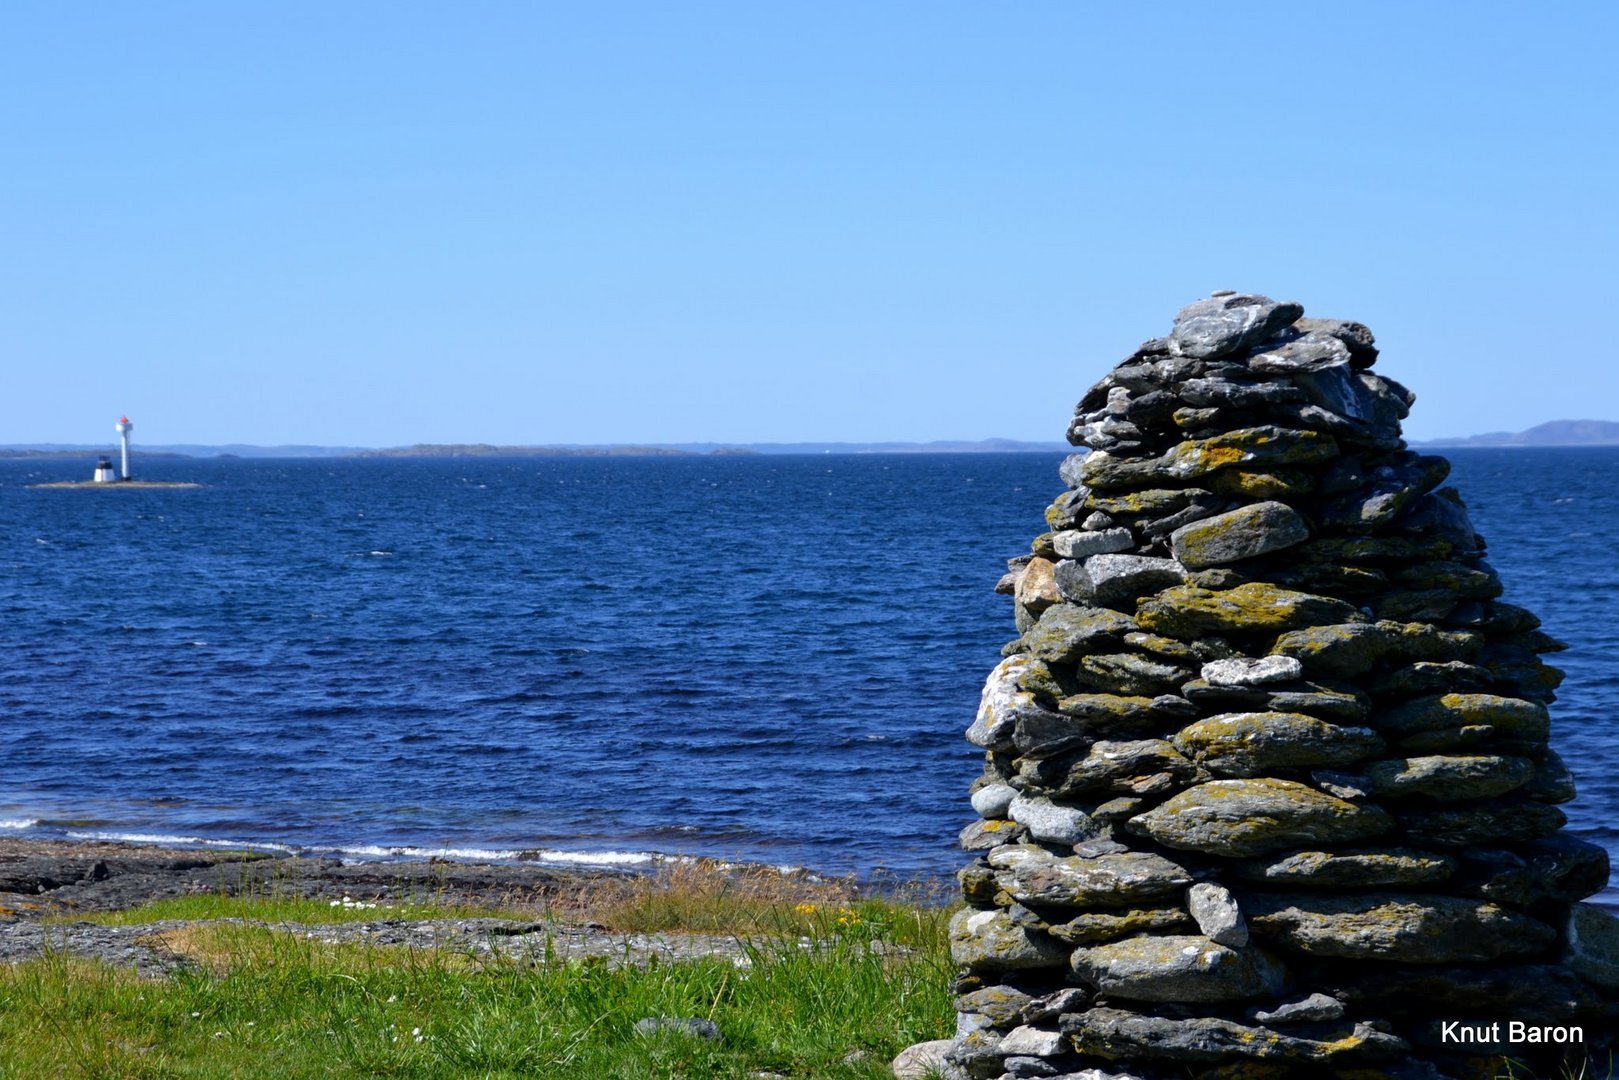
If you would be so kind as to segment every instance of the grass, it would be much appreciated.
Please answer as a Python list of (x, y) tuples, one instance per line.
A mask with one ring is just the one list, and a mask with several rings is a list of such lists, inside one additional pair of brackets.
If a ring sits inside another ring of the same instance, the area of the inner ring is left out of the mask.
[[(633, 968), (601, 960), (538, 964), (483, 954), (324, 942), (262, 924), (505, 914), (533, 920), (536, 910), (494, 911), (418, 904), (390, 910), (276, 895), (184, 897), (98, 918), (133, 925), (175, 919), (188, 925), (163, 931), (161, 945), (191, 962), (180, 974), (159, 980), (57, 952), (0, 970), (0, 1077), (748, 1077), (768, 1072), (791, 1077), (872, 1078), (887, 1076), (891, 1057), (910, 1042), (947, 1035), (953, 1027), (944, 925), (949, 911), (908, 898), (861, 899), (850, 885), (701, 865), (549, 899), (542, 914), (579, 916), (624, 933), (660, 930), (734, 934), (746, 944), (746, 966), (715, 960)], [(712, 1018), (725, 1034), (720, 1044), (681, 1034), (636, 1035), (636, 1020), (657, 1016)]]

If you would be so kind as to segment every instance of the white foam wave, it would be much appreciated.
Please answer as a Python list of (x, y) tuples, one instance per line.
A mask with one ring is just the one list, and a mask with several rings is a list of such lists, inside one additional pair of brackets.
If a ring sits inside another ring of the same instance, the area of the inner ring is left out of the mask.
[(108, 831), (67, 831), (64, 835), (70, 839), (174, 846), (179, 845), (274, 851), (292, 853), (298, 850), (295, 846), (275, 843), (212, 839), (186, 835)]
[(31, 828), (38, 824), (38, 819), (11, 819), (0, 819), (0, 829), (14, 829), (19, 830)]
[(362, 844), (356, 845), (309, 847), (305, 851), (351, 858), (391, 858), (420, 859), (437, 858), (479, 862), (498, 861), (520, 861), (528, 863), (610, 867), (648, 864), (673, 859), (656, 853), (612, 851), (600, 852), (580, 852), (544, 849), (510, 850), (452, 847), (388, 846)]

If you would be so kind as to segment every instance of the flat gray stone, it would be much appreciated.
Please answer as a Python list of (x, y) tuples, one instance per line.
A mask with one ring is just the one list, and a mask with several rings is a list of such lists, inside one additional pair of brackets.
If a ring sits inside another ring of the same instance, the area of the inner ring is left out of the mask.
[(1258, 342), (1266, 340), (1294, 322), (1303, 315), (1302, 305), (1291, 301), (1277, 302), (1258, 294), (1235, 293), (1192, 302), (1177, 314), (1167, 343), (1171, 355), (1205, 359), (1239, 352)]
[(1187, 726), (1170, 738), (1172, 743), (1185, 757), (1223, 776), (1254, 777), (1271, 774), (1275, 769), (1352, 764), (1375, 756), (1385, 748), (1384, 740), (1368, 728), (1340, 726), (1305, 714), (1278, 712), (1247, 712), (1217, 715)]
[(1346, 802), (1299, 783), (1268, 778), (1211, 781), (1183, 791), (1151, 811), (1129, 820), (1127, 827), (1167, 847), (1229, 857), (1245, 857), (1305, 845), (1353, 843), (1386, 833), (1393, 827), (1393, 819), (1379, 807)]
[(1250, 354), (1246, 365), (1253, 371), (1268, 374), (1289, 374), (1301, 372), (1318, 372), (1329, 368), (1350, 365), (1351, 355), (1348, 346), (1340, 339), (1330, 334), (1312, 330), (1277, 345), (1265, 345)]
[(1422, 797), (1443, 802), (1491, 798), (1521, 787), (1533, 774), (1535, 765), (1526, 758), (1490, 755), (1438, 755), (1370, 763), (1353, 774), (1320, 774), (1320, 778), (1336, 785), (1358, 789), (1364, 795), (1381, 798)]
[(1184, 582), (1185, 569), (1173, 559), (1124, 554), (1097, 554), (1078, 562), (1066, 561), (1058, 564), (1058, 591), (1067, 598), (1082, 603), (1096, 603), (1104, 606), (1132, 604), (1138, 597), (1151, 595), (1163, 588)]
[(1430, 886), (1448, 881), (1457, 870), (1457, 860), (1451, 856), (1412, 848), (1395, 847), (1383, 849), (1352, 849), (1336, 851), (1300, 850), (1237, 864), (1235, 871), (1238, 877), (1251, 881), (1292, 888), (1340, 889), (1345, 888)]
[(1336, 338), (1348, 347), (1354, 367), (1365, 368), (1372, 366), (1378, 354), (1372, 331), (1362, 323), (1336, 319), (1304, 317), (1293, 323), (1293, 330), (1308, 334), (1325, 334)]
[(1225, 590), (1209, 590), (1187, 585), (1168, 588), (1139, 606), (1135, 618), (1141, 629), (1189, 640), (1210, 634), (1277, 634), (1310, 626), (1361, 621), (1357, 608), (1341, 600), (1277, 587), (1263, 582), (1250, 582)]
[(1310, 539), (1310, 529), (1303, 516), (1284, 503), (1268, 501), (1252, 504), (1179, 527), (1171, 534), (1171, 550), (1179, 563), (1190, 569), (1199, 569), (1232, 563), (1292, 547)]
[(1303, 999), (1287, 1003), (1270, 1010), (1258, 1010), (1253, 1015), (1253, 1019), (1268, 1025), (1283, 1025), (1295, 1023), (1315, 1023), (1339, 1020), (1345, 1015), (1345, 1004), (1338, 999), (1322, 993), (1314, 993)]
[(1155, 778), (1163, 778), (1170, 785), (1179, 786), (1199, 776), (1198, 768), (1165, 739), (1119, 741), (1101, 740), (1092, 743), (1085, 757), (1069, 765), (1058, 790), (1065, 795), (1131, 795), (1156, 794), (1160, 785)]
[(1111, 1059), (1225, 1063), (1255, 1060), (1346, 1067), (1363, 1063), (1403, 1061), (1410, 1053), (1409, 1043), (1364, 1024), (1351, 1025), (1346, 1021), (1315, 1039), (1288, 1036), (1265, 1027), (1253, 1027), (1214, 1017), (1182, 1019), (1144, 1015), (1112, 1008), (1093, 1008), (1062, 1017), (1060, 1029), (1072, 1038), (1078, 1052)]
[(1191, 1002), (1221, 1002), (1278, 995), (1288, 979), (1285, 967), (1267, 952), (1256, 948), (1233, 949), (1199, 936), (1141, 936), (1097, 946), (1075, 948), (1071, 964), (1077, 980), (1102, 995), (1141, 1001), (1186, 1003)]
[(1058, 1030), (1022, 1025), (1008, 1032), (1002, 1040), (999, 1048), (1002, 1053), (1011, 1056), (1053, 1057), (1062, 1054), (1067, 1048), (1066, 1038)]
[(1015, 845), (995, 851), (988, 857), (998, 885), (1019, 902), (1049, 906), (1118, 908), (1164, 900), (1179, 893), (1193, 881), (1187, 871), (1159, 854), (1127, 851), (1090, 857), (1057, 857), (1034, 845)]
[[(1089, 652), (1116, 649), (1123, 635), (1137, 629), (1134, 620), (1116, 611), (1066, 601), (1044, 609), (1035, 625), (1024, 636), (1024, 646), (1032, 658), (1059, 663), (1071, 663)], [(1076, 567), (1080, 565), (1065, 560), (1059, 567)]]
[(1216, 660), (1203, 665), (1200, 672), (1204, 681), (1215, 686), (1252, 686), (1293, 681), (1302, 677), (1305, 668), (1298, 659), (1288, 656), (1274, 655), (1259, 659), (1240, 657)]
[(1236, 899), (1229, 890), (1217, 884), (1203, 882), (1192, 885), (1187, 894), (1188, 908), (1203, 935), (1218, 944), (1236, 948), (1247, 946), (1249, 939), (1249, 933)]
[(1012, 971), (1061, 967), (1069, 955), (1066, 946), (1048, 936), (1015, 924), (1005, 910), (984, 911), (966, 908), (952, 917), (949, 928), (951, 956), (955, 963), (973, 970)]
[(1033, 838), (1052, 843), (1073, 845), (1089, 839), (1109, 834), (1107, 826), (1076, 807), (1060, 805), (1047, 799), (1019, 794), (1009, 805), (1008, 813), (1012, 820), (1027, 828)]
[(1161, 658), (1135, 652), (1111, 652), (1086, 655), (1079, 657), (1074, 674), (1077, 681), (1092, 690), (1129, 696), (1153, 696), (1174, 692), (1193, 675), (1192, 670)]
[(1128, 528), (1116, 527), (1098, 531), (1068, 530), (1060, 531), (1052, 536), (1052, 546), (1060, 558), (1082, 560), (1093, 555), (1122, 552), (1134, 546), (1133, 534)]
[(1253, 894), (1245, 899), (1250, 931), (1262, 940), (1311, 956), (1421, 964), (1489, 961), (1504, 957), (1532, 955), (1556, 940), (1556, 932), (1544, 923), (1494, 904), (1430, 894), (1374, 894), (1353, 896)]

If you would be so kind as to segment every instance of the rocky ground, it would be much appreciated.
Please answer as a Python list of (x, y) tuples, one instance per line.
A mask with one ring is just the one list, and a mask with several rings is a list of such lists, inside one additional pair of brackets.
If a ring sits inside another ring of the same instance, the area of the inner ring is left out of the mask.
[[(277, 928), (325, 941), (451, 949), (479, 954), (568, 960), (595, 956), (627, 964), (713, 956), (745, 964), (747, 951), (736, 938), (682, 933), (632, 934), (612, 931), (581, 916), (584, 898), (623, 883), (625, 876), (603, 872), (562, 871), (520, 864), (479, 864), (442, 861), (345, 864), (337, 860), (295, 858), (258, 853), (179, 850), (112, 843), (55, 843), (0, 839), (0, 962), (14, 962), (41, 955), (49, 948), (156, 975), (187, 963), (164, 942), (187, 923), (171, 920), (131, 926), (105, 926), (73, 919), (73, 915), (128, 909), (153, 900), (200, 893), (259, 894), (377, 905), (375, 920), (324, 925), (283, 924)], [(509, 909), (533, 915), (526, 918), (390, 919), (391, 907), (413, 903)]]

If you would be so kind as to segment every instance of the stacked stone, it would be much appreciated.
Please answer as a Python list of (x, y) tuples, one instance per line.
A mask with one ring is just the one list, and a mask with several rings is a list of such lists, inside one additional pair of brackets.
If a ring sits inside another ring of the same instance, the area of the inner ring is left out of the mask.
[[(1539, 657), (1560, 648), (1529, 611), (1508, 603), (1442, 459), (1407, 450), (1399, 429), (1414, 395), (1371, 369), (1378, 352), (1365, 325), (1304, 317), (1300, 305), (1219, 292), (1180, 311), (1170, 337), (1147, 342), (1084, 395), (1068, 438), (1091, 451), (1063, 462), (1067, 490), (1046, 511), (1048, 527), (998, 586), (1013, 595), (1019, 636), (989, 677), (968, 739), (987, 753), (970, 798), (980, 817), (960, 838), (977, 859), (959, 874), (968, 907), (951, 924), (960, 1020), (945, 1072), (963, 1077), (1432, 1077), (1492, 1075), (1502, 1055), (1545, 1067), (1606, 1045), (1619, 1028), (1619, 922), (1582, 900), (1607, 884), (1609, 859), (1601, 848), (1558, 833), (1575, 786), (1548, 740), (1548, 708), (1562, 675)], [(1510, 1021), (1547, 1029), (1542, 1043), (1509, 1043)]]

